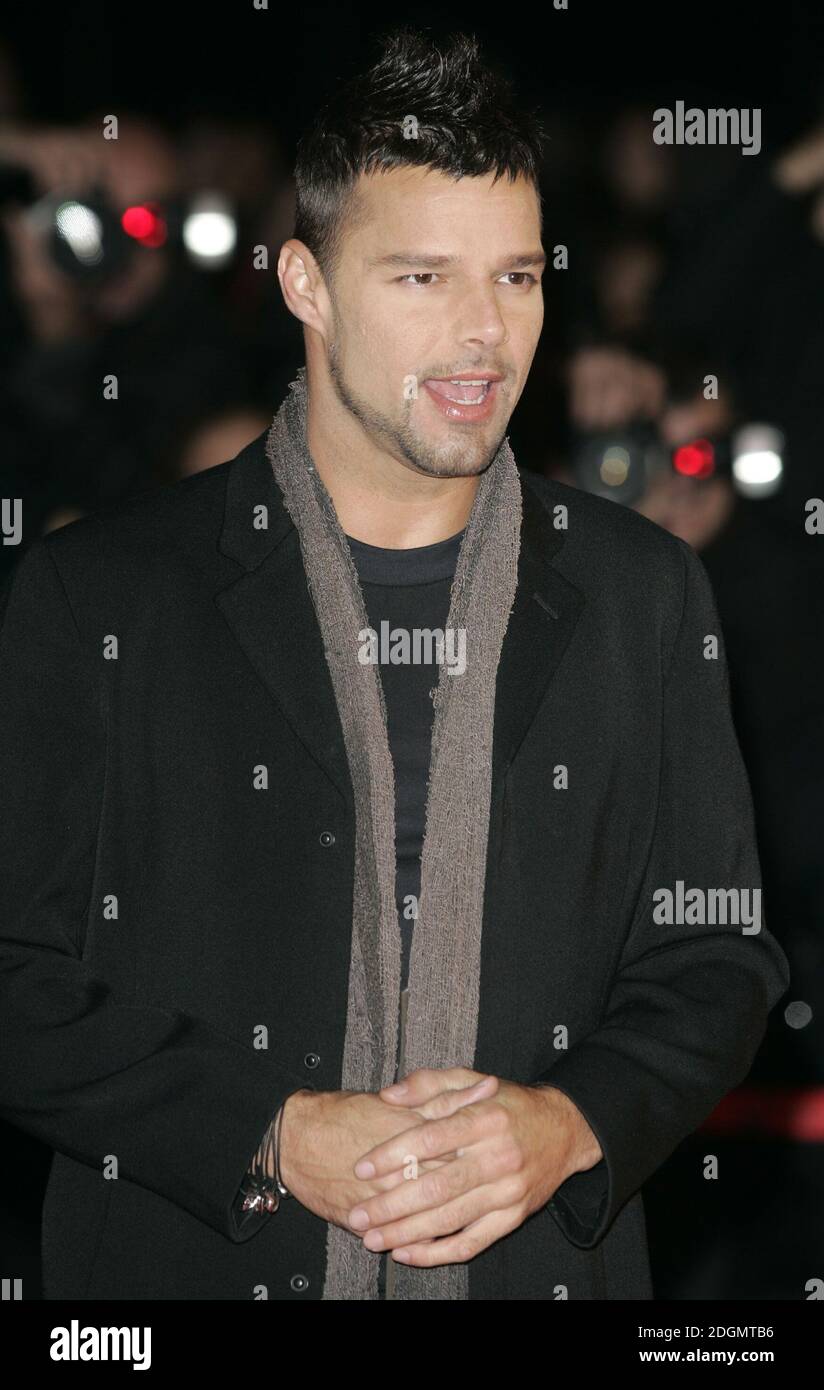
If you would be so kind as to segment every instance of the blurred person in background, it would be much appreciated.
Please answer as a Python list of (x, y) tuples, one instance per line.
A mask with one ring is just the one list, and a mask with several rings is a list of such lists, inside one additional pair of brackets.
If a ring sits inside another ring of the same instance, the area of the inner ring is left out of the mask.
[[(670, 464), (652, 471), (632, 507), (699, 550), (713, 585), (729, 658), (733, 713), (754, 796), (767, 911), (793, 965), (794, 990), (811, 1013), (804, 1026), (791, 1026), (774, 1014), (747, 1085), (816, 1087), (824, 1082), (824, 991), (820, 964), (824, 947), (824, 860), (820, 850), (824, 796), (824, 572), (820, 547), (804, 532), (804, 498), (822, 494), (824, 412), (824, 131), (815, 129), (757, 170), (744, 172), (693, 216), (694, 237), (672, 243), (654, 295), (639, 292), (639, 276), (623, 289), (637, 301), (619, 324), (609, 310), (616, 298), (593, 264), (593, 302), (602, 304), (601, 324), (621, 330), (572, 353), (567, 367), (568, 407), (574, 438), (652, 427), (670, 459), (677, 448), (703, 438), (724, 442), (735, 426), (756, 418), (779, 426), (786, 440), (783, 487), (774, 499), (755, 500), (737, 493), (727, 470), (701, 480), (681, 475)], [(780, 1162), (784, 1174), (769, 1186), (768, 1210), (743, 1199), (713, 1208), (691, 1260), (671, 1237), (665, 1248), (680, 1250), (675, 1265), (660, 1259), (655, 1270), (664, 1297), (763, 1297), (765, 1285), (754, 1256), (768, 1221), (791, 1233), (795, 1248), (784, 1284), (779, 1261), (771, 1272), (773, 1297), (797, 1297), (791, 1274), (806, 1257), (812, 1267), (824, 1241), (821, 1174), (816, 1175), (814, 1150), (793, 1142), (792, 1106), (783, 1106), (788, 1117)], [(719, 398), (707, 400), (698, 385), (707, 371), (719, 375)], [(674, 1224), (661, 1179), (661, 1202), (652, 1204), (653, 1218)], [(574, 469), (560, 468), (555, 475), (576, 483)], [(682, 1233), (688, 1247), (696, 1229)], [(645, 332), (650, 350), (639, 351)]]
[[(2, 216), (7, 284), (3, 298), (8, 318), (2, 378), (2, 452), (5, 495), (23, 496), (25, 536), (50, 528), (56, 508), (88, 509), (171, 477), (180, 430), (220, 402), (236, 399), (247, 391), (247, 376), (218, 298), (167, 238), (150, 245), (129, 242), (122, 263), (109, 275), (88, 281), (70, 274), (56, 262), (50, 238), (53, 218), (42, 218), (43, 202), (27, 208), (7, 201)], [(173, 143), (158, 126), (134, 115), (120, 119), (118, 139), (104, 140), (100, 123), (93, 121), (71, 128), (6, 127), (0, 131), (0, 165), (29, 171), (42, 198), (102, 198), (118, 219), (128, 209), (154, 201), (162, 213), (179, 198), (180, 168)], [(116, 376), (118, 401), (103, 398), (105, 382)], [(15, 547), (5, 547), (3, 561), (9, 565)]]
[(273, 265), (260, 265), (261, 247), (269, 254), (286, 240), (294, 223), (295, 201), (294, 181), (284, 158), (277, 131), (259, 122), (229, 122), (203, 118), (189, 122), (177, 139), (181, 157), (183, 198), (194, 198), (202, 189), (220, 189), (236, 216), (238, 244), (256, 249), (256, 256), (236, 257), (226, 271), (223, 290), (230, 327), (243, 361), (250, 392), (256, 399), (274, 402), (280, 400), (302, 359), (302, 341), (294, 318), (282, 312), (282, 301)]

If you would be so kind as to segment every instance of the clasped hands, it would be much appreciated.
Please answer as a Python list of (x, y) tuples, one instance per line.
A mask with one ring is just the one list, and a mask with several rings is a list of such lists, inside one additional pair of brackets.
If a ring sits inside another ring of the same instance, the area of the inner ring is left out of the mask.
[(349, 1225), (370, 1251), (391, 1251), (394, 1260), (419, 1267), (466, 1262), (521, 1224), (533, 1212), (544, 1206), (566, 1178), (602, 1158), (599, 1143), (578, 1109), (562, 1091), (550, 1086), (526, 1086), (464, 1068), (420, 1069), (377, 1094), (383, 1102), (417, 1111), (423, 1121), (372, 1147), (356, 1161), (353, 1171), (357, 1178), (383, 1180), (400, 1173), (397, 1182), (349, 1210)]

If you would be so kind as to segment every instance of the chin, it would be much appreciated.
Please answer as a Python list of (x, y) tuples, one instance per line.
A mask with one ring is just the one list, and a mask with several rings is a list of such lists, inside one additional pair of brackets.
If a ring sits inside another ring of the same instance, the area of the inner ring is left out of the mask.
[(493, 459), (489, 458), (475, 465), (464, 462), (454, 465), (434, 466), (418, 465), (419, 471), (431, 477), (446, 478), (462, 478), (475, 477), (486, 471)]
[(415, 460), (415, 465), (419, 471), (433, 477), (469, 478), (479, 476), (489, 467), (499, 447), (499, 443), (485, 448), (478, 454), (477, 449), (479, 441), (475, 440), (475, 448), (464, 448), (458, 453), (453, 450), (442, 458), (434, 457), (422, 449)]

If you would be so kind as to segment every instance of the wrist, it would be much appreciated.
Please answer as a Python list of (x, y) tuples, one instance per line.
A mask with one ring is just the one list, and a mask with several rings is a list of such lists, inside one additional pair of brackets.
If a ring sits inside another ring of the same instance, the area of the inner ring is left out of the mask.
[(297, 1160), (297, 1138), (304, 1132), (306, 1113), (318, 1093), (310, 1089), (296, 1091), (288, 1096), (281, 1107), (281, 1114), (278, 1158), (281, 1180), (288, 1190), (293, 1192), (293, 1180), (296, 1176), (295, 1167)]
[(560, 1123), (566, 1135), (565, 1152), (562, 1165), (565, 1180), (576, 1173), (592, 1168), (604, 1157), (599, 1141), (582, 1113), (566, 1093), (553, 1086), (543, 1083), (533, 1089), (540, 1090), (554, 1121), (554, 1133)]

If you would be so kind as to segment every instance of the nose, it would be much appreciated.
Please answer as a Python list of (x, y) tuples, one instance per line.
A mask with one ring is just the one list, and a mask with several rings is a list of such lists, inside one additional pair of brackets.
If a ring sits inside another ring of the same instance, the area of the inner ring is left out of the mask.
[(471, 286), (462, 298), (455, 327), (456, 341), (465, 346), (481, 347), (486, 349), (499, 347), (508, 341), (509, 331), (505, 322), (494, 286)]

